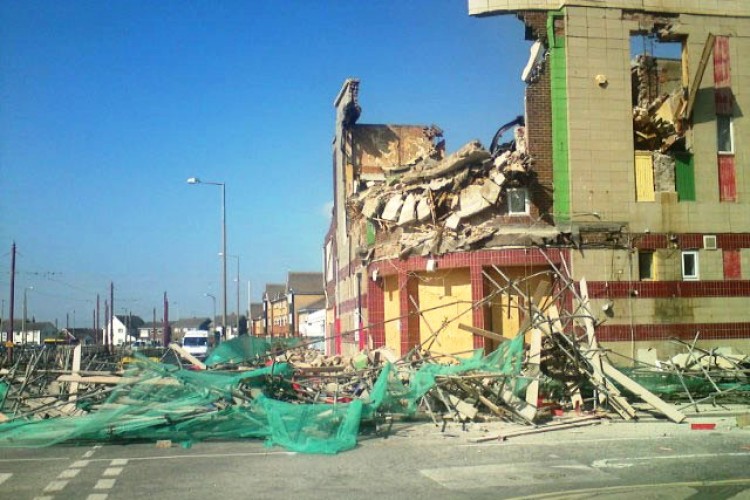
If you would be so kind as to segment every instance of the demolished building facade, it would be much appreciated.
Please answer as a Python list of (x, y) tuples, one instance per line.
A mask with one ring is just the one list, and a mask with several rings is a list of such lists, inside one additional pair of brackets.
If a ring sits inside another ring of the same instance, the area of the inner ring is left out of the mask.
[(496, 268), (527, 285), (526, 295), (542, 300), (556, 289), (549, 265), (566, 268), (574, 281), (586, 278), (594, 311), (602, 311), (596, 334), (607, 348), (631, 358), (655, 347), (663, 357), (676, 349), (670, 339), (695, 340), (705, 348), (720, 346), (750, 352), (750, 179), (743, 170), (748, 161), (743, 145), (750, 139), (742, 116), (749, 63), (740, 57), (750, 43), (750, 9), (737, 2), (723, 2), (721, 9), (696, 2), (625, 0), (602, 3), (589, 1), (469, 1), (469, 13), (477, 16), (514, 14), (525, 24), (532, 47), (528, 66), (519, 72), (526, 83), (525, 114), (502, 128), (486, 149), (477, 141), (446, 154), (441, 131), (435, 126), (361, 125), (357, 80), (346, 80), (335, 102), (337, 117), (334, 145), (334, 209), (332, 223), (324, 245), (330, 349), (339, 352), (386, 345), (403, 355), (440, 331), (434, 350), (455, 353), (495, 344), (491, 337), (468, 333), (462, 326), (513, 337), (524, 320), (526, 307), (521, 297), (505, 294), (487, 300)]

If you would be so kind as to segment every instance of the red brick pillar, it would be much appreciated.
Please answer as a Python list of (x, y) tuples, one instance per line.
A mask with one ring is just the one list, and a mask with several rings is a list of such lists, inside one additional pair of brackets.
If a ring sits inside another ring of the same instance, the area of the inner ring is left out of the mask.
[[(481, 264), (473, 263), (470, 266), (470, 276), (472, 296), (472, 303), (477, 304), (486, 296), (485, 289), (485, 281), (482, 272), (482, 268)], [(485, 306), (474, 307), (472, 314), (473, 327), (485, 329)], [(473, 345), (475, 349), (484, 348), (484, 338), (475, 334), (473, 337)]]

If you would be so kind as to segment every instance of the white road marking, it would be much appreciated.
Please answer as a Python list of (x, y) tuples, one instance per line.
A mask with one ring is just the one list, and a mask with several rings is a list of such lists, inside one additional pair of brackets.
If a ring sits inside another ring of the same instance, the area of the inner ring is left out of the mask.
[(595, 468), (626, 468), (634, 466), (640, 463), (656, 460), (686, 460), (705, 459), (727, 457), (741, 457), (750, 456), (750, 452), (739, 452), (735, 453), (711, 453), (701, 454), (679, 455), (666, 455), (642, 457), (611, 458), (607, 459), (602, 459), (592, 462), (591, 466)]
[(63, 471), (58, 475), (57, 479), (71, 479), (77, 476), (81, 469), (67, 469)]
[(450, 490), (467, 491), (477, 488), (496, 487), (516, 487), (539, 484), (581, 483), (599, 481), (608, 481), (612, 477), (607, 473), (571, 461), (558, 463), (553, 466), (545, 466), (538, 463), (504, 464), (491, 464), (471, 466), (445, 467), (419, 470), (421, 474)]
[(91, 494), (87, 496), (86, 500), (105, 500), (108, 498), (108, 494), (104, 493), (98, 493), (94, 494)]
[(0, 473), (0, 485), (3, 483), (13, 475), (12, 473)]
[(32, 458), (4, 459), (0, 459), (0, 463), (7, 462), (11, 462), (15, 463), (20, 462), (34, 462), (57, 461), (69, 461), (71, 457), (56, 457), (54, 458)]
[(123, 466), (127, 465), (128, 461), (128, 459), (112, 459), (110, 465), (113, 466)]
[(70, 468), (82, 468), (87, 466), (90, 462), (90, 460), (77, 460), (79, 461), (75, 461), (71, 466), (70, 464)]
[(33, 500), (52, 500), (55, 498), (52, 496), (42, 496), (38, 497), (34, 497)]
[(113, 488), (116, 481), (116, 479), (101, 479), (99, 480), (98, 480), (94, 487), (95, 491), (96, 490), (110, 489)]
[[(560, 444), (568, 442), (577, 444), (584, 443), (609, 442), (618, 441), (643, 441), (644, 437), (621, 437), (619, 438), (605, 438), (591, 439), (569, 440), (560, 440), (552, 442), (541, 442), (535, 443), (526, 441), (522, 443), (516, 442), (507, 442), (499, 440), (480, 443), (463, 444), (459, 447), (473, 447), (496, 446), (502, 446), (506, 447), (515, 446), (521, 446), (525, 447), (532, 446), (560, 446)], [(657, 439), (675, 439), (671, 436), (658, 436), (648, 438), (649, 441)]]
[[(650, 498), (649, 494), (659, 491), (663, 491), (668, 488), (677, 488), (682, 487), (697, 488), (750, 485), (750, 479), (732, 479), (728, 480), (706, 481), (693, 481), (666, 483), (656, 483), (614, 486), (600, 486), (593, 488), (560, 491), (516, 497), (510, 500), (527, 500), (554, 499), (559, 500), (560, 498), (573, 499), (579, 498), (582, 499), (593, 497), (600, 498), (617, 498), (617, 494), (624, 494), (631, 493), (636, 491), (645, 490), (644, 498)], [(674, 498), (687, 498), (696, 492), (687, 492), (687, 494), (675, 495)], [(733, 498), (741, 498), (737, 496)]]
[(110, 467), (106, 469), (105, 470), (102, 475), (105, 476), (117, 476), (122, 473), (123, 468), (121, 467)]
[(67, 480), (61, 480), (59, 481), (52, 481), (45, 487), (43, 491), (46, 492), (58, 492), (64, 489), (68, 482)]

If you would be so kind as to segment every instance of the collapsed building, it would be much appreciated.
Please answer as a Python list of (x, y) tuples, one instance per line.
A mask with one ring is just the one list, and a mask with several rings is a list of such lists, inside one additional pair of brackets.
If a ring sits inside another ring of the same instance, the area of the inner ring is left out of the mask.
[[(556, 294), (558, 277), (552, 267), (565, 268), (575, 282), (586, 278), (600, 342), (624, 363), (626, 359), (669, 358), (679, 349), (674, 340), (741, 353), (750, 351), (750, 212), (746, 200), (750, 182), (741, 167), (748, 159), (741, 146), (749, 134), (742, 128), (746, 61), (739, 56), (750, 42), (750, 8), (734, 2), (720, 8), (695, 2), (624, 0), (602, 3), (585, 0), (513, 1), (469, 0), (469, 14), (479, 16), (514, 14), (524, 23), (531, 50), (528, 66), (518, 69), (525, 87), (525, 115), (508, 121), (487, 146), (472, 141), (452, 153), (446, 152), (441, 130), (433, 125), (377, 125), (360, 123), (359, 80), (346, 80), (335, 101), (336, 127), (333, 156), (334, 211), (323, 249), (331, 353), (387, 346), (402, 356), (440, 332), (432, 349), (451, 354), (493, 348), (528, 325), (529, 296), (542, 301)], [(488, 297), (500, 274), (525, 285), (525, 289)]]

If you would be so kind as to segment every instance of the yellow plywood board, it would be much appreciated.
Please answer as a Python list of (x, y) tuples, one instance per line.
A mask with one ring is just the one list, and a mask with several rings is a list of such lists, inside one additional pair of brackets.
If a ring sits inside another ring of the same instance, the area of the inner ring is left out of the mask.
[(420, 320), (420, 342), (426, 342), (428, 346), (432, 332), (438, 332), (429, 349), (436, 353), (445, 354), (468, 353), (473, 350), (473, 335), (459, 328), (460, 323), (472, 325), (472, 298), (470, 277), (468, 269), (453, 269), (451, 270), (420, 274), (418, 287), (419, 307), (422, 312)]
[(635, 167), (636, 189), (636, 201), (641, 202), (651, 202), (655, 201), (653, 162), (651, 152), (645, 152), (637, 151), (635, 154)]

